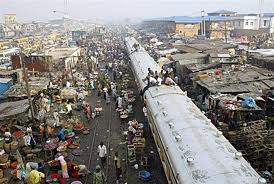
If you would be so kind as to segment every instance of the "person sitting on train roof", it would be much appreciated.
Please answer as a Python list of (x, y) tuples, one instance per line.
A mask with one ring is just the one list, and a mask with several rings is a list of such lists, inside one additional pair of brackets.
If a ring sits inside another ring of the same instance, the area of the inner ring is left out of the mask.
[(148, 70), (148, 74), (149, 76), (153, 76), (154, 74), (154, 73), (149, 67)]
[(154, 74), (155, 79), (157, 75), (158, 77), (158, 74), (157, 69), (154, 73)]
[(167, 85), (176, 85), (176, 83), (174, 82), (170, 76), (170, 74), (166, 73), (165, 72), (163, 79), (163, 83)]
[(150, 77), (149, 82), (150, 80), (150, 82), (149, 86), (153, 86), (157, 85), (157, 81), (154, 77)]
[(157, 75), (155, 78), (157, 82), (156, 83), (159, 87), (162, 83), (162, 78), (161, 78)]
[(175, 84), (173, 80), (172, 81), (171, 77), (168, 76), (165, 81), (165, 84), (168, 85), (174, 85)]
[(144, 82), (146, 81), (147, 87), (151, 86), (150, 85), (150, 79), (151, 77), (149, 75), (144, 79), (141, 80)]
[(166, 72), (162, 69), (159, 75), (161, 78), (163, 77)]

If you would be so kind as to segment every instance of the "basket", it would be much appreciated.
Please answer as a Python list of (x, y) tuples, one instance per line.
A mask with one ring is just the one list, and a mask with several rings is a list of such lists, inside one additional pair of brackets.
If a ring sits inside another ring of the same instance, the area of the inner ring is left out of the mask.
[(9, 158), (9, 155), (7, 154), (2, 154), (4, 155), (0, 155), (0, 163), (7, 163)]
[(20, 148), (25, 146), (25, 140), (23, 138), (19, 138), (21, 139), (18, 139), (18, 145)]
[(12, 150), (17, 150), (18, 148), (18, 142), (17, 141), (13, 141), (12, 143), (11, 141), (10, 148)]
[(9, 152), (11, 147), (11, 144), (9, 143), (4, 143), (4, 150), (7, 152)]
[(0, 149), (3, 149), (4, 147), (4, 139), (1, 139), (0, 137)]

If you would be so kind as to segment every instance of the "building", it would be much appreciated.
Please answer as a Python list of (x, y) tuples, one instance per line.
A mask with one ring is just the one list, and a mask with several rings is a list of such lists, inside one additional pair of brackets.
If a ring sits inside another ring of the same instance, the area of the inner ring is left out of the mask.
[(258, 15), (256, 14), (245, 14), (247, 15), (242, 14), (244, 15), (238, 15), (233, 21), (233, 25), (235, 29), (240, 29), (253, 30), (257, 30), (261, 27), (259, 25), (260, 23), (260, 19)]
[(261, 15), (261, 16), (257, 14), (240, 14), (236, 16), (233, 22), (233, 25), (236, 30), (242, 30), (240, 29), (249, 30), (261, 30), (259, 29), (267, 30), (268, 33), (273, 32), (274, 24), (274, 13), (265, 13)]
[(238, 61), (236, 56), (233, 56), (229, 54), (210, 54), (209, 57), (209, 62), (212, 63), (235, 63), (236, 65), (237, 61)]
[(4, 23), (3, 30), (5, 39), (6, 38), (12, 38), (19, 34), (20, 34), (20, 30), (21, 26), (20, 23), (19, 25), (16, 19), (16, 14), (5, 14), (3, 15), (4, 17)]
[[(199, 16), (194, 17), (180, 16), (172, 16), (174, 17), (169, 17), (159, 18), (154, 20), (146, 21), (143, 24), (143, 28), (150, 32), (159, 33), (176, 33), (182, 35), (186, 37), (194, 37), (198, 36), (201, 32), (201, 23), (203, 20), (203, 18)], [(233, 17), (225, 16), (206, 16), (204, 17), (206, 24), (206, 36), (207, 38), (216, 39), (223, 39), (228, 38), (230, 37), (230, 33), (233, 29), (233, 27), (232, 23)]]
[(175, 33), (176, 28), (175, 21), (173, 19), (165, 18), (164, 19), (160, 19), (150, 20), (144, 21), (142, 24), (142, 28), (150, 32), (163, 34), (174, 33)]
[(4, 23), (8, 25), (11, 25), (16, 24), (16, 14), (4, 14)]
[(249, 58), (253, 65), (254, 65), (265, 68), (270, 70), (274, 70), (274, 49), (257, 49), (259, 50), (255, 50), (249, 51)]
[[(0, 39), (4, 39), (4, 25), (0, 23)], [(0, 47), (0, 49), (1, 49), (1, 48)]]
[(205, 22), (206, 31), (206, 37), (212, 39), (226, 39), (230, 38), (231, 33), (234, 29), (233, 24), (233, 19), (235, 19), (231, 17), (217, 16), (218, 17), (209, 16), (205, 18), (206, 24)]
[(208, 16), (220, 16), (231, 17), (236, 16), (237, 12), (225, 10), (219, 10), (214, 12), (208, 13), (207, 12)]
[(58, 68), (61, 71), (65, 70), (64, 69), (68, 71), (76, 65), (81, 56), (81, 48), (77, 47), (72, 48), (68, 47), (66, 48), (52, 48), (45, 51), (45, 55), (51, 56), (52, 57), (53, 65), (54, 68)]
[(234, 55), (235, 53), (235, 49), (238, 47), (235, 45), (222, 42), (224, 41), (216, 40), (195, 40), (191, 43), (187, 44), (174, 44), (174, 47), (178, 49), (180, 52), (185, 53), (196, 53), (213, 54), (211, 53), (220, 54), (229, 54)]
[(187, 84), (188, 82), (187, 72), (185, 70), (185, 66), (191, 64), (203, 64), (207, 62), (207, 54), (197, 53), (186, 53), (184, 54), (178, 54), (172, 55), (172, 59), (177, 62), (176, 63), (175, 65), (176, 69), (179, 79), (182, 83), (183, 84)]
[(40, 23), (36, 22), (32, 21), (34, 22), (26, 23), (22, 24), (21, 28), (21, 32), (25, 35), (23, 36), (29, 36), (34, 35), (41, 31), (42, 30), (41, 27)]
[(260, 23), (260, 27), (261, 29), (265, 29), (269, 30), (269, 33), (274, 33), (274, 13), (264, 13), (262, 17), (261, 18)]
[[(51, 56), (47, 56), (41, 55), (42, 56), (36, 55), (32, 55), (28, 57), (25, 57), (24, 59), (25, 65), (28, 70), (28, 71), (37, 72), (51, 72), (52, 70), (53, 65), (52, 58)], [(14, 70), (16, 70), (22, 68), (20, 59), (19, 55), (13, 55), (11, 56), (12, 66)]]
[(185, 37), (189, 37), (193, 38), (198, 36), (200, 32), (200, 25), (201, 21), (199, 17), (176, 17), (175, 20), (175, 31), (176, 33), (184, 36)]

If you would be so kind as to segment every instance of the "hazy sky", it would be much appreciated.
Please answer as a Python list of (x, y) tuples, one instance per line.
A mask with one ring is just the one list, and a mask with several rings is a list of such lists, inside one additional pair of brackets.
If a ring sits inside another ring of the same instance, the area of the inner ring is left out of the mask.
[[(135, 18), (147, 18), (163, 16), (182, 15), (200, 15), (200, 11), (203, 9), (209, 12), (221, 9), (233, 10), (242, 13), (258, 13), (258, 0), (68, 0), (68, 11), (71, 18), (88, 19), (101, 18), (110, 20), (114, 19)], [(62, 14), (52, 14), (53, 10), (65, 11), (64, 4), (64, 0), (0, 0), (0, 13), (16, 13), (19, 21), (41, 20), (61, 18)], [(263, 10), (266, 12), (274, 12), (274, 0), (264, 0)]]

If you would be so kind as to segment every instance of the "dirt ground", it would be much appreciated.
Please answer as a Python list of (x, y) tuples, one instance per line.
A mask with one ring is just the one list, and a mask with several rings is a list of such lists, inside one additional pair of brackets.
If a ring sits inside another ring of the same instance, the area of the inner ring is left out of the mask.
[[(141, 100), (138, 96), (138, 91), (136, 86), (130, 90), (134, 90), (137, 97), (133, 108), (134, 110), (134, 116), (128, 119), (127, 122), (135, 118), (139, 122), (144, 124), (144, 133), (146, 140), (146, 145), (145, 154), (149, 155), (153, 160), (150, 168), (146, 170), (151, 172), (152, 176), (150, 181), (146, 182), (140, 181), (138, 178), (138, 172), (144, 169), (140, 164), (137, 171), (132, 165), (127, 164), (127, 142), (126, 137), (122, 134), (124, 130), (127, 130), (127, 123), (125, 122), (122, 123), (115, 109), (115, 102), (113, 98), (110, 104), (106, 104), (106, 103), (102, 96), (98, 96), (96, 90), (92, 91), (91, 92), (87, 99), (93, 108), (99, 99), (103, 108), (103, 112), (97, 117), (89, 122), (88, 123), (82, 112), (79, 112), (87, 127), (91, 130), (89, 135), (80, 135), (82, 155), (77, 157), (70, 155), (70, 159), (78, 163), (89, 165), (90, 172), (94, 172), (96, 165), (100, 164), (97, 153), (97, 148), (101, 141), (107, 146), (108, 150), (107, 154), (108, 158), (107, 165), (103, 169), (103, 170), (107, 177), (107, 183), (109, 184), (116, 183), (114, 160), (114, 154), (117, 150), (122, 160), (122, 170), (123, 170), (121, 183), (138, 184), (140, 183), (163, 184), (167, 183), (160, 159), (153, 139), (147, 122), (145, 120), (142, 110), (143, 106)], [(92, 175), (90, 175), (82, 179), (82, 183), (91, 184), (92, 182)], [(137, 156), (137, 164), (142, 155)]]

